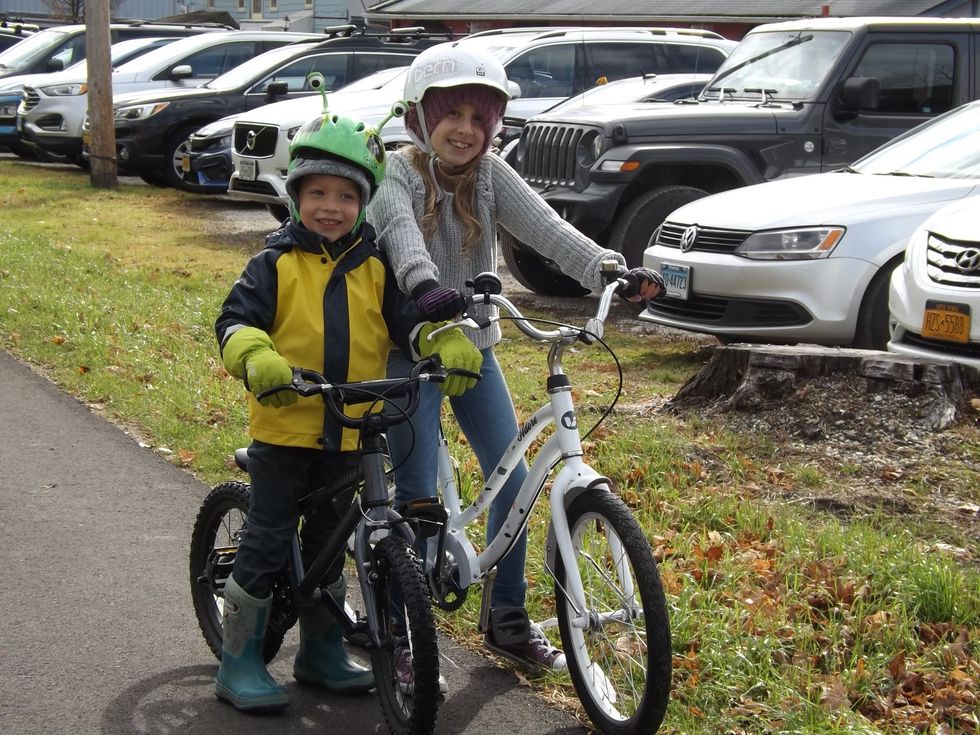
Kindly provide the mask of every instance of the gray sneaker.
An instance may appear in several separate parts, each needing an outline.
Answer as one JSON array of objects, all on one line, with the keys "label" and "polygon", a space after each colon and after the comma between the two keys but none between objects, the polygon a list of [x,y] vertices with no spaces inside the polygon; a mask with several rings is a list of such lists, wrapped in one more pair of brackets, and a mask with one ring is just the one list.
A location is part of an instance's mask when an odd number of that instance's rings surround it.
[{"label": "gray sneaker", "polygon": [[551,643],[540,626],[532,621],[529,625],[529,635],[526,641],[507,645],[502,645],[495,642],[492,637],[492,631],[488,630],[484,639],[484,645],[493,652],[506,658],[526,668],[562,671],[568,669],[565,654]]}]

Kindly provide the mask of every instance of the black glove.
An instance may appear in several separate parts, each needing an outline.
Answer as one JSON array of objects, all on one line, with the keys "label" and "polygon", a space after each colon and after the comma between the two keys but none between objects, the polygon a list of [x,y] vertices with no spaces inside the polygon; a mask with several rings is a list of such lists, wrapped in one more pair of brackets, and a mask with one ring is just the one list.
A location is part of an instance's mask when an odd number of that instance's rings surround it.
[{"label": "black glove", "polygon": [[417,285],[412,291],[412,295],[420,311],[431,321],[445,321],[453,319],[465,310],[466,302],[461,293],[455,289],[440,286],[435,280],[427,280]]},{"label": "black glove", "polygon": [[622,298],[627,299],[640,295],[643,286],[645,281],[659,289],[658,293],[651,298],[657,299],[664,295],[666,291],[665,284],[661,275],[653,270],[645,267],[639,267],[628,270],[622,277],[626,281],[628,285],[618,293]]}]

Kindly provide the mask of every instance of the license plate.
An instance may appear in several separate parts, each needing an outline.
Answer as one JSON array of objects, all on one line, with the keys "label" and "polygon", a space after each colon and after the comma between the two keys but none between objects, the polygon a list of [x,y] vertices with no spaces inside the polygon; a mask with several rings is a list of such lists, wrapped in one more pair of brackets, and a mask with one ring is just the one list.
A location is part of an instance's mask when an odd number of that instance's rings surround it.
[{"label": "license plate", "polygon": [[82,136],[82,142],[83,146],[90,146],[91,142],[91,137],[89,133],[83,133]]},{"label": "license plate", "polygon": [[191,171],[191,164],[189,156],[184,155],[181,159],[181,168],[183,172],[188,173]]},{"label": "license plate", "polygon": [[666,263],[661,263],[661,274],[665,282],[667,296],[674,298],[685,300],[689,298],[690,285],[692,272],[691,267],[682,265]]},{"label": "license plate", "polygon": [[257,171],[256,161],[251,159],[241,159],[239,162],[239,167],[238,172],[239,178],[250,181],[254,181],[256,179]]},{"label": "license plate", "polygon": [[971,316],[969,305],[931,300],[927,300],[922,327],[922,337],[965,344],[969,341]]}]

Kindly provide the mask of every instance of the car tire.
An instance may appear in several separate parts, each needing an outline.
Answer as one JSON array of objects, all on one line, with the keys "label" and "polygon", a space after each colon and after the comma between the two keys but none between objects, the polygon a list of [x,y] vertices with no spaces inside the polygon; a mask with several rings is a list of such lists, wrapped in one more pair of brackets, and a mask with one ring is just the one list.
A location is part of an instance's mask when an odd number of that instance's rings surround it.
[{"label": "car tire", "polygon": [[610,237],[609,248],[615,250],[623,255],[629,268],[642,266],[643,254],[657,228],[673,211],[683,205],[706,196],[709,192],[693,187],[676,185],[660,187],[644,193],[632,201],[617,219]]},{"label": "car tire", "polygon": [[163,150],[163,178],[166,184],[174,188],[191,191],[198,191],[193,187],[187,185],[183,179],[179,156],[187,150],[189,138],[200,126],[192,125],[179,127],[168,137]]},{"label": "car tire", "polygon": [[272,217],[275,218],[278,223],[281,223],[290,217],[289,207],[279,204],[267,204],[266,206],[267,210]]},{"label": "car tire", "polygon": [[892,274],[901,262],[901,256],[885,264],[872,279],[862,299],[852,347],[862,349],[885,350],[890,337],[890,314],[888,306],[889,287]]},{"label": "car tire", "polygon": [[561,273],[556,266],[547,262],[541,257],[529,250],[526,246],[504,230],[498,229],[499,244],[506,264],[511,273],[518,282],[530,290],[539,294],[549,296],[579,297],[589,292],[573,279]]},{"label": "car tire", "polygon": [[136,173],[146,184],[157,187],[168,187],[169,183],[160,171],[155,169],[139,169]]}]

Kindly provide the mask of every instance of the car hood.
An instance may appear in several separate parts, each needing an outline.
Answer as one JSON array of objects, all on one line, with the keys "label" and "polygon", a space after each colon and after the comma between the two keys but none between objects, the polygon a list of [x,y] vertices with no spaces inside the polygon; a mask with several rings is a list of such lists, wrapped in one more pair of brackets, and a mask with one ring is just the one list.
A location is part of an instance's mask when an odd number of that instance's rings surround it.
[{"label": "car hood", "polygon": [[218,91],[208,88],[197,87],[188,89],[181,89],[151,90],[132,92],[114,95],[113,102],[114,107],[172,101],[187,99],[215,97],[221,95]]},{"label": "car hood", "polygon": [[758,106],[739,103],[695,102],[641,102],[598,105],[587,105],[553,114],[545,112],[534,117],[532,122],[541,122],[594,125],[605,129],[608,135],[612,127],[622,125],[629,139],[698,134],[717,134],[727,136],[743,134],[776,135],[778,122],[788,117],[795,119],[802,115],[802,109],[795,109],[788,105]]},{"label": "car hood", "polygon": [[727,191],[697,200],[674,211],[667,219],[679,223],[752,231],[794,226],[845,225],[885,210],[950,201],[968,195],[980,184],[979,179],[947,179],[832,172],[765,183]]},{"label": "car hood", "polygon": [[980,220],[980,196],[975,196],[955,205],[951,205],[939,212],[927,222],[926,227],[932,232],[946,239],[964,242],[977,242],[980,238],[980,229],[977,224]]},{"label": "car hood", "polygon": [[0,95],[20,94],[24,86],[39,86],[44,85],[49,80],[54,78],[54,74],[45,73],[43,74],[30,74],[10,76],[0,79]]}]

